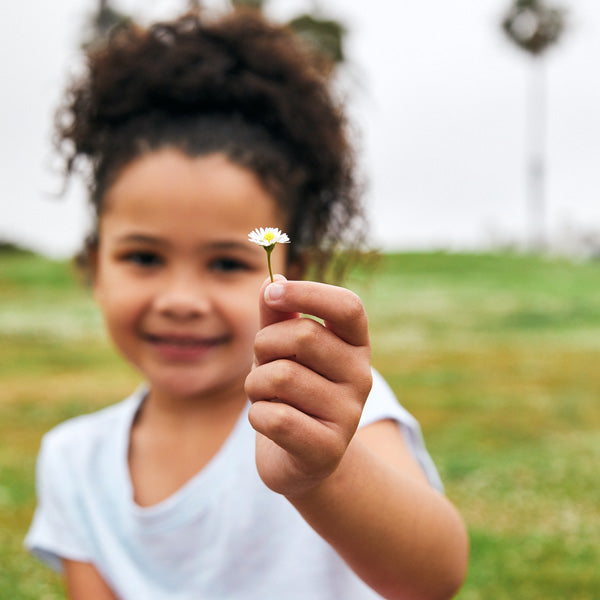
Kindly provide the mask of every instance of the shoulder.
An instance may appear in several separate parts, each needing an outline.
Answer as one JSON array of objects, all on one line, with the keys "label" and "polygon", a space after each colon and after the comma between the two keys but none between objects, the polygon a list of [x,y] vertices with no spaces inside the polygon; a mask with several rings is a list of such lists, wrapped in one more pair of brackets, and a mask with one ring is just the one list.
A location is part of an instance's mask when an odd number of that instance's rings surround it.
[{"label": "shoulder", "polygon": [[77,561],[88,562],[94,553],[93,525],[106,506],[115,507],[106,498],[116,489],[125,489],[127,480],[125,476],[128,428],[145,393],[142,387],[128,398],[116,404],[93,413],[72,418],[56,426],[43,437],[36,464],[36,486],[38,502],[33,521],[25,541],[26,547],[57,571],[61,569],[61,557],[67,557]]},{"label": "shoulder", "polygon": [[391,419],[410,427],[418,426],[416,419],[401,405],[393,391],[381,374],[374,369],[372,369],[373,382],[372,387],[364,407],[362,416],[360,426],[364,426],[383,419]]},{"label": "shoulder", "polygon": [[443,485],[438,472],[427,450],[420,425],[413,415],[400,404],[394,392],[382,376],[373,368],[373,385],[364,407],[363,412],[359,426],[362,427],[385,420],[395,421],[398,425],[408,448],[413,457],[420,466],[434,488],[443,492]]},{"label": "shoulder", "polygon": [[115,436],[115,432],[121,429],[134,415],[145,393],[141,389],[122,401],[93,413],[77,416],[61,423],[46,433],[42,438],[40,455],[50,454],[72,459],[88,453]]}]

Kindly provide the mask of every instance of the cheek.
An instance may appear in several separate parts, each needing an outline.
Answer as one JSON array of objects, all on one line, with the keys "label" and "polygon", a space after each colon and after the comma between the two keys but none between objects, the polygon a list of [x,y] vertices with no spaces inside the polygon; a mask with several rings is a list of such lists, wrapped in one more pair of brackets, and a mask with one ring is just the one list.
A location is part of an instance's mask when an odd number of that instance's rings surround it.
[{"label": "cheek", "polygon": [[97,288],[95,295],[96,301],[102,314],[107,327],[113,336],[120,330],[133,325],[141,311],[141,307],[143,304],[139,288],[136,290],[132,290],[124,286],[114,285],[106,285],[101,287]]},{"label": "cheek", "polygon": [[259,329],[260,319],[259,315],[258,306],[256,308],[247,312],[245,321],[242,325],[243,330],[245,331],[245,336],[251,341],[252,345]]},{"label": "cheek", "polygon": [[114,342],[127,337],[133,325],[134,320],[131,315],[131,312],[127,310],[127,306],[117,305],[106,305],[102,308],[102,312],[105,325],[108,332]]},{"label": "cheek", "polygon": [[260,318],[258,304],[258,294],[254,293],[247,296],[253,299],[243,303],[237,302],[229,304],[227,310],[231,320],[232,325],[235,329],[240,337],[244,339],[246,343],[253,344],[254,340],[259,328]]}]

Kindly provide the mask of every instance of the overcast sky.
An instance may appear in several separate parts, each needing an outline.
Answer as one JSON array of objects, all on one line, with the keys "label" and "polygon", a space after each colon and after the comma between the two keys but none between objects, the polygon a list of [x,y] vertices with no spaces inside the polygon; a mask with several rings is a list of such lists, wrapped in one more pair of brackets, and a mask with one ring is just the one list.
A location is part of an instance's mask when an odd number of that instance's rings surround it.
[{"label": "overcast sky", "polygon": [[[344,77],[351,104],[351,113],[361,135],[361,165],[369,183],[367,199],[375,246],[391,248],[465,248],[508,240],[526,241],[529,224],[526,206],[527,104],[533,65],[526,55],[509,45],[498,25],[511,0],[431,0],[424,2],[377,0],[270,0],[271,15],[283,18],[315,6],[348,25],[347,52],[350,64]],[[4,82],[0,102],[0,158],[2,181],[0,196],[0,236],[55,256],[68,256],[79,246],[87,223],[83,189],[74,187],[64,200],[54,198],[62,182],[52,171],[51,124],[53,111],[69,72],[77,65],[77,49],[86,15],[96,6],[95,0],[30,0],[2,4],[4,27],[0,67]],[[569,10],[569,27],[560,45],[548,53],[544,66],[547,94],[547,230],[554,239],[566,231],[600,231],[600,2],[596,0],[553,0]],[[115,6],[145,20],[170,16],[186,5],[185,0],[114,0]],[[219,6],[219,0],[204,3]]]}]

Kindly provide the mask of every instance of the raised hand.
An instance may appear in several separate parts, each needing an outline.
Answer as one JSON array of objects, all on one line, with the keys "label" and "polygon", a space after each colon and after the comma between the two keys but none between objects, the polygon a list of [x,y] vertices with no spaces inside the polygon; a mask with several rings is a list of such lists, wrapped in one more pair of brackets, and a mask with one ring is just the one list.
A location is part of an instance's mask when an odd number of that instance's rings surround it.
[{"label": "raised hand", "polygon": [[[260,296],[261,328],[255,339],[255,364],[246,381],[246,392],[252,404],[248,419],[257,432],[256,462],[259,474],[267,486],[276,492],[292,497],[309,490],[333,473],[341,460],[357,428],[363,406],[371,386],[370,349],[366,313],[359,298],[347,289],[319,283],[303,281],[286,281],[280,275],[272,285],[268,279],[262,286]],[[302,314],[316,316],[320,321],[300,316]]]}]

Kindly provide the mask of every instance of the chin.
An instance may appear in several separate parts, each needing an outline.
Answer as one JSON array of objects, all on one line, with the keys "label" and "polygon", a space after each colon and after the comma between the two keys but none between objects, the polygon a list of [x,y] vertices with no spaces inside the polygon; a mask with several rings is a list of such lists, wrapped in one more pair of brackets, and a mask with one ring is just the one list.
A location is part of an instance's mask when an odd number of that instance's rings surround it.
[{"label": "chin", "polygon": [[186,380],[185,376],[180,374],[174,374],[166,378],[149,379],[151,388],[159,391],[162,395],[181,400],[192,400],[196,401],[221,397],[224,393],[229,394],[235,394],[238,389],[243,393],[245,376],[237,380],[212,382],[206,380],[198,381],[197,373],[193,380]]}]

